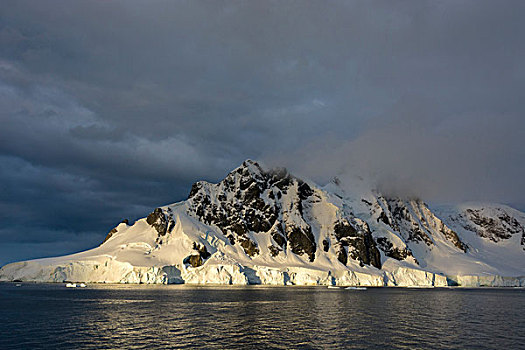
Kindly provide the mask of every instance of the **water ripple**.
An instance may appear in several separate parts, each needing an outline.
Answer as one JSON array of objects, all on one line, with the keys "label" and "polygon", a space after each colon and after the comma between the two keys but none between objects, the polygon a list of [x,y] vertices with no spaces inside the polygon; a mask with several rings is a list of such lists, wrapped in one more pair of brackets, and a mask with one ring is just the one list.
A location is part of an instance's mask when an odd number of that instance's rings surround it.
[{"label": "water ripple", "polygon": [[143,287],[139,286],[97,286],[80,290],[68,290],[58,285],[25,285],[17,289],[11,284],[0,284],[0,349],[41,348],[67,349],[76,348],[89,349],[112,348],[141,349],[179,349],[194,348],[217,349],[363,349],[372,348],[407,349],[488,349],[499,348],[524,349],[525,339],[522,330],[522,312],[525,308],[525,293],[521,290],[487,289],[477,290],[447,289],[421,290],[399,289],[370,289],[365,292],[335,291],[324,288],[193,288],[186,286]]}]

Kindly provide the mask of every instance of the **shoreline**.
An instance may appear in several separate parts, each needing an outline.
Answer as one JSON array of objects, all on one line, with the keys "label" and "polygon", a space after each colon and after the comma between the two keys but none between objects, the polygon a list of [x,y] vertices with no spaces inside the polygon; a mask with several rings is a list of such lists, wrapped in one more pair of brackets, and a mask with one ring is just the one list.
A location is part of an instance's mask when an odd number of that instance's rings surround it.
[{"label": "shoreline", "polygon": [[91,286],[102,287],[100,286],[129,287],[171,287],[176,286],[194,288],[218,288],[222,289],[254,288],[314,288],[338,290],[344,290],[349,287],[365,287],[368,289],[410,289],[414,290],[421,289],[425,290],[430,289],[440,289],[463,290],[471,289],[482,290],[525,290],[525,286],[378,286],[356,285],[288,285],[264,284],[229,284],[207,283],[203,284],[193,283],[130,283],[108,282],[96,282],[74,281],[53,282],[27,281],[15,280],[17,281],[0,281],[0,285],[50,285],[57,286],[72,283],[78,284],[85,283],[87,287]]}]

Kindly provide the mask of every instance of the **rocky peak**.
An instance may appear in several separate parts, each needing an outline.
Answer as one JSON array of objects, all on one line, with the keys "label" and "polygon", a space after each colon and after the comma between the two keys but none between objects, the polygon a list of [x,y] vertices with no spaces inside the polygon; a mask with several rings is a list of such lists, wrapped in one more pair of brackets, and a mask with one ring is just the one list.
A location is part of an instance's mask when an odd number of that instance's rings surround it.
[{"label": "rocky peak", "polygon": [[[320,194],[306,182],[292,175],[284,168],[265,170],[256,162],[248,160],[227,175],[224,180],[215,185],[202,182],[194,184],[188,202],[189,206],[188,214],[196,217],[205,224],[214,225],[227,237],[232,245],[239,244],[247,255],[254,257],[260,254],[260,248],[252,233],[267,233],[271,244],[267,247],[271,255],[275,257],[288,248],[294,254],[307,257],[309,261],[314,261],[318,246],[309,219],[312,206],[321,201]],[[338,260],[346,265],[349,258],[357,261],[363,265],[381,266],[380,254],[368,225],[359,219],[351,217],[343,218],[333,224],[333,234],[322,242],[324,251],[328,251],[329,247],[333,244]]]},{"label": "rocky peak", "polygon": [[271,253],[276,255],[288,245],[295,254],[301,255],[306,254],[312,262],[315,257],[316,243],[310,226],[303,217],[303,208],[310,197],[314,194],[314,190],[305,182],[293,176],[284,168],[265,170],[255,161],[247,160],[239,167],[230,172],[224,180],[215,185],[202,182],[194,184],[188,200],[189,206],[189,214],[195,216],[204,223],[217,226],[229,240],[231,244],[239,244],[249,256],[257,256],[260,251],[255,241],[250,238],[252,233],[266,232],[270,234],[272,242]]}]

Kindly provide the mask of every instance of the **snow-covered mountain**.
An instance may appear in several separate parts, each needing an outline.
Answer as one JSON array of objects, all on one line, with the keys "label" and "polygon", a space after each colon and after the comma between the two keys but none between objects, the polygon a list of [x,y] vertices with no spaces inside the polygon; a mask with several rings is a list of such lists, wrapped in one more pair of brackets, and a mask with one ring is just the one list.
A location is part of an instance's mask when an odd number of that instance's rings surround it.
[{"label": "snow-covered mountain", "polygon": [[125,221],[112,229],[99,247],[72,255],[13,263],[0,268],[0,280],[55,282],[70,281],[119,283],[189,283],[303,285],[430,286],[460,285],[465,286],[525,286],[525,214],[504,205],[471,204],[431,209],[418,199],[389,198],[372,189],[362,179],[345,185],[338,178],[322,188],[309,181],[304,181],[290,174],[284,169],[264,169],[256,162],[248,160],[217,184],[198,182],[193,185],[187,200],[157,208],[146,217],[131,224]]}]

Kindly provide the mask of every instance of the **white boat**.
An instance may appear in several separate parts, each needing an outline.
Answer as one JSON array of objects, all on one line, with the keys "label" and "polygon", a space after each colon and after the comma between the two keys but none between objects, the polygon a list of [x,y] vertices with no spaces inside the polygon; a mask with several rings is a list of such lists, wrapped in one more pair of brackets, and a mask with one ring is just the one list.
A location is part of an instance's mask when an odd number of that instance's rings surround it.
[{"label": "white boat", "polygon": [[64,286],[67,288],[75,288],[78,286],[74,283],[68,283]]},{"label": "white boat", "polygon": [[350,286],[352,287],[347,287],[344,289],[351,290],[367,290],[367,288],[365,287],[360,287]]},{"label": "white boat", "polygon": [[78,286],[82,288],[85,288],[86,286],[86,284],[84,283],[80,283]]},{"label": "white boat", "polygon": [[21,284],[17,284],[14,286],[18,287],[21,287]]},{"label": "white boat", "polygon": [[330,285],[327,287],[330,289],[338,289],[341,287]]}]

